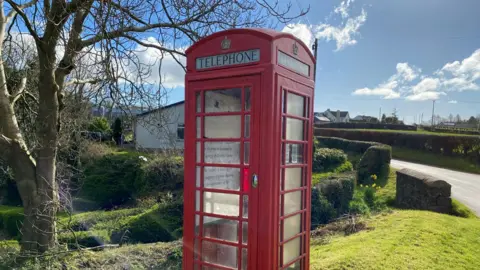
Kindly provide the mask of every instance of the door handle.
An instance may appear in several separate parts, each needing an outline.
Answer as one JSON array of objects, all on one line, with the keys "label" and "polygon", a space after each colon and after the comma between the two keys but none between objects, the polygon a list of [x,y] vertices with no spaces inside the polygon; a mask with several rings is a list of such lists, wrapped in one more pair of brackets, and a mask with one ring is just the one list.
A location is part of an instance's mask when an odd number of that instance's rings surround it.
[{"label": "door handle", "polygon": [[257,188],[258,184],[258,178],[257,174],[253,174],[252,177],[252,186],[253,188]]}]

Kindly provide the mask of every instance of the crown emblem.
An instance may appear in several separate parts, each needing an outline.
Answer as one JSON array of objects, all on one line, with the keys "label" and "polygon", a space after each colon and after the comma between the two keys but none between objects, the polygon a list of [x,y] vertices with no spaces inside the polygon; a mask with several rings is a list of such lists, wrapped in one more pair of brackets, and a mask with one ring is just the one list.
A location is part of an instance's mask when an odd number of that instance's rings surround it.
[{"label": "crown emblem", "polygon": [[229,49],[231,44],[231,40],[230,40],[225,36],[224,40],[222,40],[221,44],[221,48],[224,50]]}]

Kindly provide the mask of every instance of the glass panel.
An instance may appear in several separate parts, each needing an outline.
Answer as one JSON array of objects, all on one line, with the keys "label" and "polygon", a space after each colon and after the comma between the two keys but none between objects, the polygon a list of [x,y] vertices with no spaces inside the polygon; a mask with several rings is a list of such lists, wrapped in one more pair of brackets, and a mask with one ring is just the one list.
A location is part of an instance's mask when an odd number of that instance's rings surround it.
[{"label": "glass panel", "polygon": [[199,215],[195,215],[195,235],[198,235],[199,231],[200,220],[200,216]]},{"label": "glass panel", "polygon": [[283,265],[287,264],[291,261],[300,256],[301,244],[300,237],[298,237],[288,242],[283,245]]},{"label": "glass panel", "polygon": [[302,260],[298,261],[284,269],[293,270],[299,270],[301,269],[300,264],[301,266],[301,261]]},{"label": "glass panel", "polygon": [[196,136],[197,140],[199,138],[201,138],[201,117],[196,117]]},{"label": "glass panel", "polygon": [[242,268],[240,269],[245,270],[249,269],[248,268],[248,253],[247,249],[242,249]]},{"label": "glass panel", "polygon": [[240,164],[240,142],[205,142],[204,156],[204,162],[208,163],[231,164]]},{"label": "glass panel", "polygon": [[245,90],[244,94],[245,96],[245,111],[249,111],[251,106],[251,98],[250,87],[246,87]]},{"label": "glass panel", "polygon": [[291,118],[287,118],[286,125],[286,139],[289,140],[294,140],[303,141],[304,139],[304,121],[296,119]]},{"label": "glass panel", "polygon": [[245,142],[244,145],[244,164],[249,164],[250,148],[250,142]]},{"label": "glass panel", "polygon": [[207,188],[219,189],[234,190],[240,190],[240,168],[211,167],[204,167],[204,187]]},{"label": "glass panel", "polygon": [[247,244],[248,240],[248,222],[243,222],[242,225],[242,242],[243,244]]},{"label": "glass panel", "polygon": [[234,220],[230,220],[219,218],[204,216],[203,219],[203,236],[206,237],[218,239],[227,241],[236,242],[238,241],[238,221]]},{"label": "glass panel", "polygon": [[292,192],[284,194],[284,215],[287,215],[291,213],[296,212],[302,209],[302,191],[295,191],[297,192]]},{"label": "glass panel", "polygon": [[238,263],[237,262],[237,248],[235,247],[217,243],[207,241],[203,241],[202,245],[202,249],[203,261],[219,265],[228,267],[237,268]]},{"label": "glass panel", "polygon": [[286,98],[285,100],[286,96],[286,93],[288,92],[284,91],[283,90],[282,97],[282,112],[285,113],[286,113],[286,108],[285,104]]},{"label": "glass panel", "polygon": [[205,213],[209,213],[230,216],[234,216],[239,217],[239,195],[231,194],[218,193],[208,192],[204,192],[204,208],[203,210]]},{"label": "glass panel", "polygon": [[304,145],[302,144],[286,144],[285,155],[285,163],[288,164],[294,164],[303,163],[304,161],[303,156],[304,150]]},{"label": "glass panel", "polygon": [[303,117],[304,115],[304,97],[292,93],[288,93],[287,100],[287,114]]},{"label": "glass panel", "polygon": [[221,90],[205,91],[205,113],[218,112],[237,112],[241,111],[241,88],[234,88],[230,89]]},{"label": "glass panel", "polygon": [[196,187],[200,187],[201,181],[200,182],[201,178],[201,167],[198,167],[197,165],[196,170]]},{"label": "glass panel", "polygon": [[302,168],[285,168],[285,190],[289,190],[301,187],[302,185]]},{"label": "glass panel", "polygon": [[205,121],[204,126],[205,124],[204,137],[207,138],[241,138],[241,115],[229,115],[227,116],[211,116],[205,117]]},{"label": "glass panel", "polygon": [[243,208],[242,210],[243,214],[243,218],[248,218],[248,195],[243,195]]},{"label": "glass panel", "polygon": [[199,246],[200,240],[196,238],[194,240],[194,259],[198,260],[199,256],[199,250],[200,252]]},{"label": "glass panel", "polygon": [[197,114],[199,112],[201,112],[201,97],[200,93],[202,92],[196,92],[196,110]]},{"label": "glass panel", "polygon": [[196,162],[199,163],[201,162],[201,144],[202,143],[198,142],[196,144]]},{"label": "glass panel", "polygon": [[283,241],[284,241],[292,237],[301,232],[301,214],[299,214],[294,216],[287,218],[283,221],[283,227],[284,225],[283,232]]},{"label": "glass panel", "polygon": [[196,197],[195,195],[196,199],[196,208],[195,206],[196,211],[200,211],[200,191],[197,190],[196,193]]},{"label": "glass panel", "polygon": [[244,136],[245,138],[249,138],[250,136],[250,115],[246,115],[245,117],[244,130]]}]

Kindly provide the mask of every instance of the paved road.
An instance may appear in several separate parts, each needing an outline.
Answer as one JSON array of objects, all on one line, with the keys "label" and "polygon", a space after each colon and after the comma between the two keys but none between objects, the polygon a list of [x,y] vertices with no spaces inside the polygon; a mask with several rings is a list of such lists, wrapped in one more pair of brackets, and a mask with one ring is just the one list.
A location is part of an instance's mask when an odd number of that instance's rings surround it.
[{"label": "paved road", "polygon": [[397,169],[401,169],[406,168],[425,173],[446,181],[452,185],[452,196],[466,205],[480,216],[480,175],[460,172],[436,167],[396,160],[391,160],[391,166]]}]

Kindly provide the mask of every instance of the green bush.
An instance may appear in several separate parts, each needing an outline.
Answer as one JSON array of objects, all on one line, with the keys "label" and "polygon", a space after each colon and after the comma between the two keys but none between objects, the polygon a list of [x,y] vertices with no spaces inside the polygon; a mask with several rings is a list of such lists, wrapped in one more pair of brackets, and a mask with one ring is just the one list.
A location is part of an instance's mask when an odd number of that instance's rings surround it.
[{"label": "green bush", "polygon": [[21,234],[20,232],[24,217],[23,208],[19,207],[0,206],[0,230],[4,231],[7,235],[13,238],[18,238]]},{"label": "green bush", "polygon": [[338,216],[347,212],[348,212],[349,204],[353,197],[354,189],[354,178],[343,178],[339,179],[325,180],[320,183],[319,187],[322,194],[333,207],[336,211]]},{"label": "green bush", "polygon": [[60,244],[66,244],[69,249],[76,249],[80,247],[95,247],[100,246],[111,243],[110,238],[110,233],[104,229],[100,231],[87,231],[67,232],[58,234],[58,240]]},{"label": "green bush", "polygon": [[146,212],[130,218],[126,220],[122,226],[121,230],[115,231],[112,235],[112,241],[116,242],[125,241],[133,243],[142,243],[165,242],[176,240],[182,236],[183,216],[183,200],[175,200],[175,201],[154,206]]},{"label": "green bush", "polygon": [[325,224],[336,218],[337,214],[336,210],[334,209],[332,205],[321,193],[319,189],[313,187],[311,195],[311,229],[314,229],[320,225]]},{"label": "green bush", "polygon": [[349,202],[349,213],[352,214],[365,215],[369,215],[370,213],[370,209],[364,199],[365,196],[363,191],[357,190],[356,190],[354,194],[353,200]]},{"label": "green bush", "polygon": [[333,171],[333,170],[347,161],[347,156],[342,150],[336,149],[320,148],[315,151],[313,162],[313,172],[324,172]]},{"label": "green bush", "polygon": [[334,137],[330,137],[318,136],[317,138],[321,147],[340,149],[346,152],[351,152],[361,154],[365,153],[370,146],[381,145],[380,143],[373,142],[353,140],[349,140],[341,138]]},{"label": "green bush", "polygon": [[376,193],[375,188],[371,187],[366,187],[364,190],[364,200],[367,205],[371,208],[372,208],[375,206],[376,200]]},{"label": "green bush", "polygon": [[152,192],[180,190],[183,189],[183,157],[175,156],[172,157],[163,156],[159,157],[156,157],[142,165],[142,177],[136,179],[135,185],[137,191],[143,195],[148,194]]},{"label": "green bush", "polygon": [[470,209],[458,201],[454,199],[452,199],[452,215],[465,218],[477,218],[476,214]]},{"label": "green bush", "polygon": [[102,208],[110,208],[124,204],[133,200],[133,196],[135,193],[135,183],[142,174],[141,170],[143,161],[137,153],[123,152],[107,155],[87,165],[84,173],[85,175],[80,197],[92,200],[99,203]]},{"label": "green bush", "polygon": [[369,148],[367,150],[362,157],[358,165],[357,170],[357,184],[368,185],[372,185],[377,178],[379,180],[375,183],[378,185],[384,186],[388,178],[390,168],[391,154],[391,147],[384,145],[377,145]]},{"label": "green bush", "polygon": [[107,119],[103,117],[94,117],[91,121],[88,127],[88,131],[95,132],[99,132],[106,133],[111,132],[111,129]]}]

